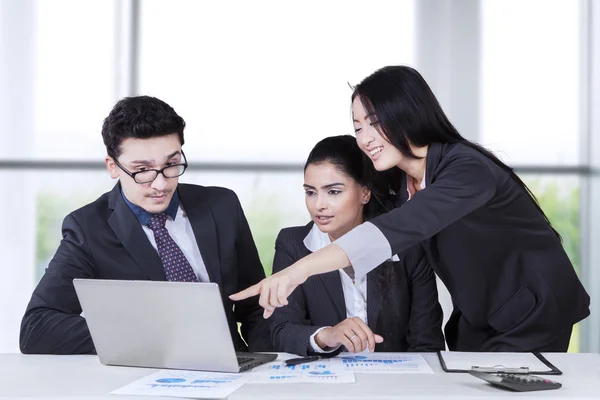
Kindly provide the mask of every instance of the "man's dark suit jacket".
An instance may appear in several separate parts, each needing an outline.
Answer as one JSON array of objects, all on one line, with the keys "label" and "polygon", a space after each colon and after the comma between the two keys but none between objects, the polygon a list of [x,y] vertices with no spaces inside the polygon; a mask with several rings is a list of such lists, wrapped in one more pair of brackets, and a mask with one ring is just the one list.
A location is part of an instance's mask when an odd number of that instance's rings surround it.
[{"label": "man's dark suit jacket", "polygon": [[[367,275],[367,319],[368,325],[374,333],[384,335],[384,343],[376,345],[376,351],[428,351],[443,350],[445,346],[441,328],[442,320],[442,311],[439,304],[434,273],[428,264],[421,246],[416,246],[400,256],[401,262],[386,262]],[[302,355],[311,354],[310,337],[318,328],[325,326],[334,326],[347,318],[344,295],[339,270],[310,277],[291,294],[286,307],[277,308],[271,318],[271,327],[272,339],[275,350]],[[276,241],[276,250],[273,267],[274,273],[282,270],[311,253],[302,242],[313,226],[312,222],[305,226],[286,228],[280,232]],[[395,290],[383,293],[378,285],[378,274],[382,272],[382,268],[394,268],[394,281],[386,284],[395,286]],[[382,330],[383,323],[394,331],[393,337],[386,337]],[[390,292],[399,293],[398,298],[390,298]]]},{"label": "man's dark suit jacket", "polygon": [[[68,215],[63,222],[63,238],[55,255],[33,294],[22,321],[20,335],[20,348],[23,353],[52,354],[77,354],[94,353],[95,349],[73,285],[73,278],[166,281],[165,273],[157,252],[152,246],[138,221],[126,203],[118,185],[92,203]],[[191,223],[200,252],[211,281],[219,284],[234,346],[239,351],[246,351],[246,345],[238,333],[237,322],[241,322],[241,331],[251,351],[270,350],[269,329],[256,298],[236,303],[235,308],[228,296],[261,281],[265,276],[248,224],[235,192],[224,188],[179,184],[177,188],[181,203]]]},{"label": "man's dark suit jacket", "polygon": [[416,193],[413,199],[407,201],[405,177],[399,190],[399,207],[370,221],[385,235],[394,254],[421,242],[427,253],[431,266],[448,288],[454,304],[454,311],[445,328],[446,340],[450,349],[460,351],[532,351],[554,343],[572,329],[573,324],[588,316],[590,300],[559,240],[526,193],[507,171],[475,149],[464,144],[445,144],[435,143],[429,146],[426,162],[426,188]]}]

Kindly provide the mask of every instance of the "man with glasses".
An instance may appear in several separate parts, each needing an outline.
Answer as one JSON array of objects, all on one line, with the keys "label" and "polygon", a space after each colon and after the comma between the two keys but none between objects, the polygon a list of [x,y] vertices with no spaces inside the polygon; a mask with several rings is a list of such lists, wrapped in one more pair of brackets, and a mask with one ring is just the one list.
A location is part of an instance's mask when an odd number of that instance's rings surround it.
[{"label": "man with glasses", "polygon": [[[73,285],[73,278],[207,282],[219,283],[234,345],[238,351],[263,351],[271,349],[267,322],[262,317],[262,311],[256,299],[233,304],[228,296],[261,281],[265,276],[250,230],[237,196],[229,189],[177,183],[188,166],[183,150],[185,122],[169,105],[156,98],[141,96],[126,98],[118,102],[104,121],[102,135],[107,150],[106,167],[111,177],[119,180],[114,188],[92,203],[69,214],[63,222],[61,244],[33,294],[21,323],[20,346],[22,353],[53,354],[77,354],[94,353],[95,349]],[[241,338],[238,331],[237,323],[241,323]]]}]

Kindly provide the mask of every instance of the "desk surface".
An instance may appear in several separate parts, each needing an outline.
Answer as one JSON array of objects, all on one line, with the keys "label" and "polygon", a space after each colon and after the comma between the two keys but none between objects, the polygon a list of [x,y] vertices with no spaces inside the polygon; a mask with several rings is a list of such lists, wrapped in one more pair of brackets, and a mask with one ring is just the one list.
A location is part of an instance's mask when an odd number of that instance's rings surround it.
[{"label": "desk surface", "polygon": [[[485,398],[504,399],[527,398],[531,399],[552,398],[579,399],[600,399],[600,354],[562,354],[545,353],[548,359],[565,373],[561,376],[552,376],[548,378],[561,382],[564,386],[558,390],[523,393],[507,392],[493,387],[482,381],[467,374],[450,374],[442,372],[436,354],[423,354],[435,374],[400,375],[396,374],[356,374],[356,382],[352,384],[282,384],[278,385],[248,384],[232,394],[229,399],[233,400],[250,399],[262,400],[275,399],[390,399],[395,398],[442,399]],[[156,370],[140,368],[112,367],[102,365],[96,356],[47,356],[12,354],[0,354],[0,398],[38,398],[135,399],[139,400],[150,397],[142,396],[133,397],[109,395],[110,392],[149,374]]]}]

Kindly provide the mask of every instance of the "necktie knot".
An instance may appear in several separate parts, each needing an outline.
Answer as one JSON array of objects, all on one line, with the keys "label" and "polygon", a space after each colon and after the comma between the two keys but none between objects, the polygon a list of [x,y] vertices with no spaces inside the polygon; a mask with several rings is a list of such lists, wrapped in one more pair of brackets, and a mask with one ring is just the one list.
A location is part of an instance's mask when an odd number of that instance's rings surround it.
[{"label": "necktie knot", "polygon": [[167,216],[165,213],[161,213],[153,215],[148,224],[148,227],[153,231],[155,231],[161,228],[164,228],[166,224]]}]

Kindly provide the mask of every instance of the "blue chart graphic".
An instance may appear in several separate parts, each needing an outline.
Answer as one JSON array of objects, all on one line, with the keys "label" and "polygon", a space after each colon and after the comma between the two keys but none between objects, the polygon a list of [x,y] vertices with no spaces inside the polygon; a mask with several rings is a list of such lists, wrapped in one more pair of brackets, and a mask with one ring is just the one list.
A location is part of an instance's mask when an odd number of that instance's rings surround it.
[{"label": "blue chart graphic", "polygon": [[366,356],[344,356],[340,358],[343,360],[348,360],[359,361],[363,361],[367,360],[368,357]]},{"label": "blue chart graphic", "polygon": [[418,370],[418,365],[408,358],[400,357],[402,358],[379,359],[375,359],[363,356],[356,356],[354,357],[341,357],[342,366],[347,369],[351,369],[355,371],[362,370],[370,370],[374,371],[379,370],[394,370],[398,369],[407,370]]},{"label": "blue chart graphic", "polygon": [[220,377],[216,377],[212,378],[212,380],[225,381],[234,381],[239,379],[241,377],[237,376],[218,376]]},{"label": "blue chart graphic", "polygon": [[161,383],[181,383],[186,381],[186,379],[180,378],[160,378],[162,379],[157,379],[156,382]]},{"label": "blue chart graphic", "polygon": [[336,374],[330,371],[326,370],[327,371],[313,371],[309,372],[309,374],[314,375],[327,375],[329,376],[336,375]]},{"label": "blue chart graphic", "polygon": [[341,357],[342,361],[342,365],[346,368],[361,368],[365,369],[374,370],[384,368],[384,369],[398,365],[402,365],[402,368],[412,368],[416,369],[417,366],[408,362],[411,360],[404,358],[382,359],[374,359],[364,356],[348,356],[344,357]]},{"label": "blue chart graphic", "polygon": [[280,376],[270,376],[269,379],[272,380],[283,380],[293,378],[297,378],[297,376],[290,376],[282,375]]},{"label": "blue chart graphic", "polygon": [[[299,365],[298,366],[294,365],[288,366],[284,366],[284,369],[290,371],[295,371],[298,369],[303,370],[310,369],[310,365],[305,365]],[[270,369],[277,370],[281,370],[281,365],[274,365],[270,367]]]}]

